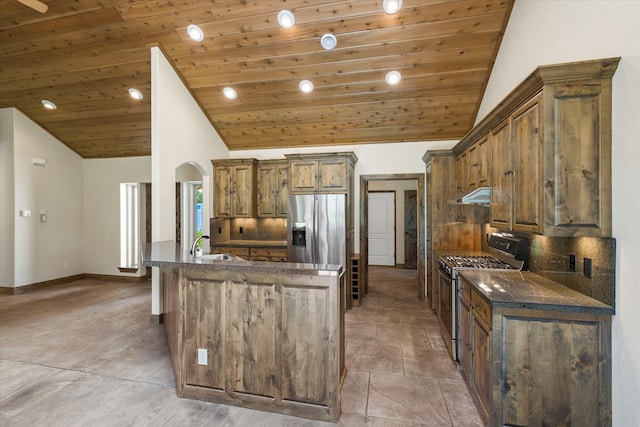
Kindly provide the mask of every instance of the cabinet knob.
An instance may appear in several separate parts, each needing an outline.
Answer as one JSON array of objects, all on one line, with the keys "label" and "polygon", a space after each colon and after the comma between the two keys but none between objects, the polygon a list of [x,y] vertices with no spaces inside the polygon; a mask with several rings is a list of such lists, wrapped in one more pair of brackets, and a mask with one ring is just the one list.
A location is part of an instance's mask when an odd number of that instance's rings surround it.
[{"label": "cabinet knob", "polygon": [[504,175],[507,176],[513,174],[513,171],[512,170],[508,170],[504,172]]}]

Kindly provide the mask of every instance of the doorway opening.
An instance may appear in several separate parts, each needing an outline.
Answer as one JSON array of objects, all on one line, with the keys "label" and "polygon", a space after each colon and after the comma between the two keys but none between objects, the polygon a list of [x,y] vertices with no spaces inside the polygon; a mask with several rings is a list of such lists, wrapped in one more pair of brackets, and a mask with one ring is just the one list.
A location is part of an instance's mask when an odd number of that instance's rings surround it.
[{"label": "doorway opening", "polygon": [[199,165],[189,162],[181,165],[176,169],[176,243],[186,245],[190,245],[197,238],[203,235],[206,228],[204,222],[205,214],[205,195],[203,183],[204,179],[203,174]]},{"label": "doorway opening", "polygon": [[[414,213],[417,259],[415,263],[416,265],[418,282],[418,298],[423,301],[425,297],[425,217],[424,174],[392,174],[388,175],[360,175],[360,243],[361,273],[364,279],[364,293],[366,296],[368,290],[369,256],[369,214],[370,210],[369,201],[369,195],[370,189],[378,189],[377,185],[383,181],[402,181],[413,180],[417,181],[417,187],[415,196],[417,213]],[[404,204],[405,195],[403,194],[400,198]],[[406,240],[404,234],[400,237],[404,241]],[[411,193],[407,197],[412,198]]]}]

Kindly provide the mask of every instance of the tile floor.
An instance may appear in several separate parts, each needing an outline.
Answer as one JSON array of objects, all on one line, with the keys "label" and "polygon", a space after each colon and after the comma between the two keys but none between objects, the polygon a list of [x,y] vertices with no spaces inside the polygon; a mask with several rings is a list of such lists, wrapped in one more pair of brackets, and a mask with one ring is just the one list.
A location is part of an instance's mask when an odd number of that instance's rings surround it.
[{"label": "tile floor", "polygon": [[431,309],[417,298],[417,271],[385,267],[369,267],[369,293],[365,298],[362,305],[346,312],[346,363],[348,371],[342,391],[342,423],[346,418],[355,425],[390,426],[482,426],[483,422],[460,373],[448,353],[440,335],[438,321]]},{"label": "tile floor", "polygon": [[[0,294],[0,423],[3,427],[38,426],[330,426],[334,424],[228,406],[177,398],[162,326],[149,324],[150,283],[131,284],[90,280],[81,281],[11,296]],[[482,422],[459,373],[450,359],[439,335],[437,320],[426,304],[418,301],[416,271],[379,267],[371,267],[369,293],[362,305],[346,313],[346,361],[348,372],[342,392],[342,414],[339,426],[482,426]]]}]

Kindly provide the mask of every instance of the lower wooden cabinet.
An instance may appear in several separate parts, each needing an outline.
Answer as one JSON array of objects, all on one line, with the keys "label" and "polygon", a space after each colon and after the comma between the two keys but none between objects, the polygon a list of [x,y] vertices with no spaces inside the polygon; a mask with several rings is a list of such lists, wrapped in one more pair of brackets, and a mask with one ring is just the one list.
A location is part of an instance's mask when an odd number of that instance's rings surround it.
[{"label": "lower wooden cabinet", "polygon": [[494,337],[492,341],[492,402],[491,417],[493,425],[530,426],[570,425],[589,427],[611,426],[611,316],[598,316],[589,314],[517,309],[501,309],[495,314],[494,323]]},{"label": "lower wooden cabinet", "polygon": [[569,425],[589,427],[611,426],[611,316],[574,310],[528,308],[526,303],[517,308],[512,304],[493,303],[482,297],[472,284],[463,278],[459,298],[459,360],[470,387],[476,395],[487,415],[491,426],[554,426]]},{"label": "lower wooden cabinet", "polygon": [[459,360],[467,379],[480,401],[487,417],[490,410],[491,394],[490,367],[490,348],[491,328],[490,324],[491,314],[491,309],[488,301],[484,300],[468,283],[463,282],[459,295]]},{"label": "lower wooden cabinet", "polygon": [[226,253],[237,256],[249,261],[259,261],[282,262],[287,262],[287,252],[286,248],[262,247],[217,246],[213,246],[212,249],[214,253]]}]

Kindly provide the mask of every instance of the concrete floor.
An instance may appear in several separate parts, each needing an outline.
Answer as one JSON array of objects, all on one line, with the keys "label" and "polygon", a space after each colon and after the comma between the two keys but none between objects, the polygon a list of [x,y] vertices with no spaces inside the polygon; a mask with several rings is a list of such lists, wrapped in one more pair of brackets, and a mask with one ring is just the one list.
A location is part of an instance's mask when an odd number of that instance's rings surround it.
[{"label": "concrete floor", "polygon": [[[10,296],[0,294],[0,423],[3,427],[26,426],[330,426],[334,424],[186,399],[177,398],[162,326],[150,324],[150,283],[134,284],[88,280],[76,282]],[[346,362],[348,371],[342,391],[342,414],[338,426],[483,426],[482,421],[459,372],[447,353],[439,333],[437,319],[425,303],[418,301],[416,270],[405,270],[386,267],[371,267],[369,291],[361,306],[346,313]]]}]

